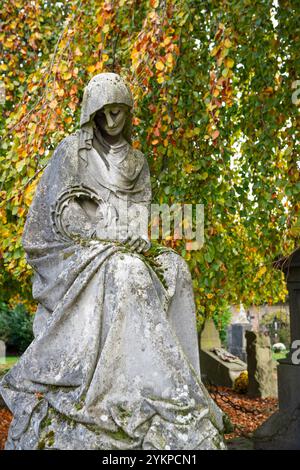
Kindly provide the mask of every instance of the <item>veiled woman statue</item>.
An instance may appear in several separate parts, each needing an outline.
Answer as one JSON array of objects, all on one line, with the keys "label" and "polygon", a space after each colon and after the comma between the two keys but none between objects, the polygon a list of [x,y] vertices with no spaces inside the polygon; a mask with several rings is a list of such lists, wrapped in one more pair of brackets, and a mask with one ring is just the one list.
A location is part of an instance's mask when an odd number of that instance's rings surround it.
[{"label": "veiled woman statue", "polygon": [[[194,300],[190,273],[184,260],[171,249],[161,249],[152,265],[143,253],[151,247],[146,231],[127,230],[130,223],[133,228],[137,213],[149,208],[151,193],[149,171],[146,159],[140,151],[132,148],[130,141],[132,97],[122,78],[112,72],[95,76],[85,89],[79,131],[63,140],[54,153],[39,183],[25,226],[23,243],[28,262],[34,270],[33,295],[38,303],[34,324],[35,339],[17,363],[1,382],[0,392],[14,416],[5,449],[210,449],[225,448],[221,436],[223,415],[210,398],[200,379]],[[125,202],[128,207],[127,227],[120,210]]]}]

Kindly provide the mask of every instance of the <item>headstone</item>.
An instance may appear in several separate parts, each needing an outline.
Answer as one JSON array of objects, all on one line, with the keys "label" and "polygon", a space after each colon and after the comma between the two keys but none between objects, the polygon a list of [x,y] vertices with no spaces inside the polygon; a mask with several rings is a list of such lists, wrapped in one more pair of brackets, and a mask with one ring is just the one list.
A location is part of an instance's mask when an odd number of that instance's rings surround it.
[{"label": "headstone", "polygon": [[246,343],[245,333],[247,330],[251,330],[251,323],[248,321],[246,312],[244,308],[243,304],[240,304],[240,309],[239,314],[231,325],[229,326],[227,334],[228,334],[228,348],[229,352],[238,357],[244,362],[247,362]]},{"label": "headstone", "polygon": [[200,337],[200,362],[201,376],[204,383],[220,386],[233,387],[235,379],[244,371],[247,369],[247,365],[237,357],[233,355],[221,347],[221,343],[219,334],[212,319],[208,319],[205,323],[204,328]]},{"label": "headstone", "polygon": [[300,450],[300,366],[295,359],[294,352],[296,357],[300,357],[296,350],[299,349],[300,329],[300,247],[289,256],[275,263],[275,267],[283,270],[286,277],[289,296],[291,339],[291,346],[289,355],[284,359],[278,361],[278,387],[279,411],[270,417],[256,432],[254,436],[256,449],[279,449]]},{"label": "headstone", "polygon": [[[6,358],[6,346],[4,341],[0,340],[0,364],[5,364]],[[5,407],[5,403],[0,394],[0,408]],[[1,374],[0,372],[0,376],[1,378]]]},{"label": "headstone", "polygon": [[201,340],[200,338],[201,345],[201,349],[210,350],[208,349],[217,348],[221,348],[221,342],[219,334],[214,322],[213,319],[207,319],[205,322],[203,330],[201,334]]},{"label": "headstone", "polygon": [[4,341],[0,340],[0,364],[5,362],[6,354],[6,346]]},{"label": "headstone", "polygon": [[252,397],[259,397],[263,398],[270,397],[277,397],[277,383],[276,378],[274,375],[274,366],[275,362],[272,357],[272,351],[269,337],[252,331],[246,331],[247,353],[248,383],[248,395]]}]

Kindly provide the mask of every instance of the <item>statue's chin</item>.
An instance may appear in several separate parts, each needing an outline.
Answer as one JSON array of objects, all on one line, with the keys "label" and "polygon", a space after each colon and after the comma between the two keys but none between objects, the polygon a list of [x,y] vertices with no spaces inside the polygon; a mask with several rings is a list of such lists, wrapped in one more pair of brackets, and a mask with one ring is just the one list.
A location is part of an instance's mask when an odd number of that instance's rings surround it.
[{"label": "statue's chin", "polygon": [[105,133],[110,136],[117,137],[119,134],[120,136],[121,130],[118,128],[114,129],[110,129],[110,130],[105,129]]}]

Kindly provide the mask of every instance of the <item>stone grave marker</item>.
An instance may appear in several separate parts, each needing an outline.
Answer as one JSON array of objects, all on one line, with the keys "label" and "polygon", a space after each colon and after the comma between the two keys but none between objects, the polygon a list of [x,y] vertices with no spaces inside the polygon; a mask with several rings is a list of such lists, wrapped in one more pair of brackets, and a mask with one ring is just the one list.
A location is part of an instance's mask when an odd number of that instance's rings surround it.
[{"label": "stone grave marker", "polygon": [[3,363],[1,364],[5,363],[6,353],[6,346],[4,341],[0,340],[0,364]]},{"label": "stone grave marker", "polygon": [[268,336],[250,331],[246,331],[247,353],[248,381],[249,379],[248,391],[248,395],[252,397],[259,397],[263,398],[270,397],[277,397],[277,383],[274,371],[274,365],[276,368],[276,362],[273,360],[270,339]]},{"label": "stone grave marker", "polygon": [[246,312],[242,304],[240,306],[240,311],[238,316],[233,323],[229,326],[228,331],[228,349],[230,353],[239,357],[242,361],[247,362],[246,343],[245,333],[247,330],[251,330],[252,327],[250,322],[248,321]]},{"label": "stone grave marker", "polygon": [[204,328],[200,337],[200,367],[202,379],[205,383],[220,386],[233,387],[234,382],[241,372],[247,370],[247,365],[237,357],[222,348],[219,334],[212,319],[208,319],[205,323]]}]

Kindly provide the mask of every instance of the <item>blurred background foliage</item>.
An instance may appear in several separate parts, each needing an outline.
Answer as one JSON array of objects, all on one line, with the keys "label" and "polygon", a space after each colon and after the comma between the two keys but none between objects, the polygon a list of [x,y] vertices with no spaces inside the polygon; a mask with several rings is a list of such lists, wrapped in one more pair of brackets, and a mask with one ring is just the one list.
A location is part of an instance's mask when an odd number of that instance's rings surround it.
[{"label": "blurred background foliage", "polygon": [[18,355],[24,352],[33,339],[32,327],[33,319],[33,315],[30,315],[26,310],[25,306],[21,304],[17,305],[12,309],[9,309],[6,303],[0,302],[0,340],[3,340],[6,344],[8,354],[13,355]]}]

